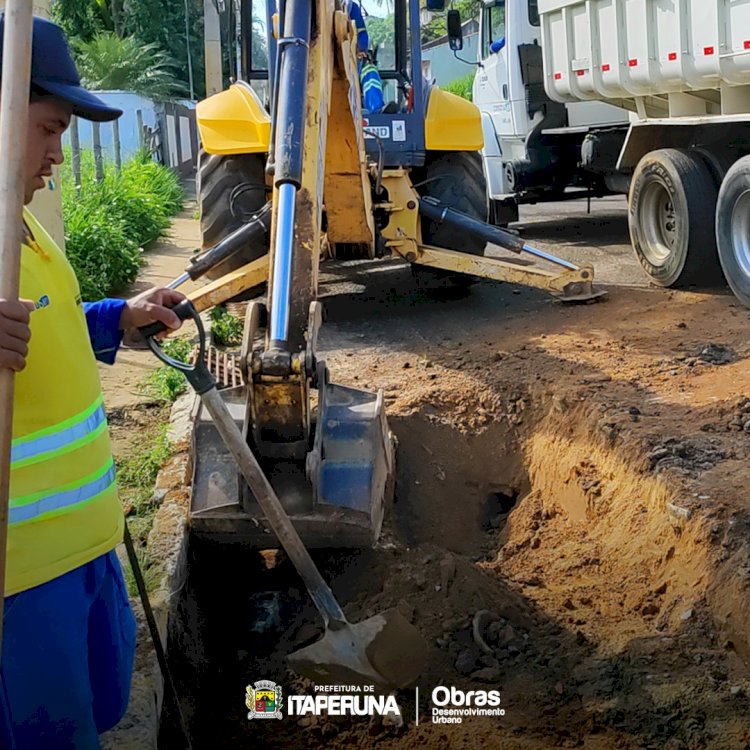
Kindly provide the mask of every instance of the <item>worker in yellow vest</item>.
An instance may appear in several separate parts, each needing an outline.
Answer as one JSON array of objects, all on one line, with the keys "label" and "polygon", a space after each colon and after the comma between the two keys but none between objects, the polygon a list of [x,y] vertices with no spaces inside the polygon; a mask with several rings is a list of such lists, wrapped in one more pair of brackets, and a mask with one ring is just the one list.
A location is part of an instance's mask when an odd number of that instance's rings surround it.
[{"label": "worker in yellow vest", "polygon": [[[0,300],[0,366],[17,371],[12,435],[8,544],[0,680],[0,748],[10,750],[95,750],[100,747],[98,735],[118,723],[127,706],[135,644],[135,623],[115,548],[123,537],[123,514],[117,495],[113,461],[95,358],[112,364],[124,330],[159,320],[174,330],[181,322],[169,308],[184,297],[170,290],[151,290],[131,300],[106,300],[89,305],[81,301],[77,280],[63,253],[33,216],[25,209],[19,302]],[[94,121],[110,121],[122,115],[83,88],[61,28],[41,18],[33,19],[32,67],[24,198],[27,205],[63,157],[61,139],[72,114]],[[0,16],[0,41],[4,19]]]}]

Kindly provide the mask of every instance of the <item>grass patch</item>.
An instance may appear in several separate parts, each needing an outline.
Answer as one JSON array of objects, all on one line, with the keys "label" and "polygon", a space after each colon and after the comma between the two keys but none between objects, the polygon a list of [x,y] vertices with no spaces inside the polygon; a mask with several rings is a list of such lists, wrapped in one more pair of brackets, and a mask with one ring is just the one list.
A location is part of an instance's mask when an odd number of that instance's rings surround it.
[{"label": "grass patch", "polygon": [[136,489],[151,488],[156,480],[157,474],[161,467],[171,455],[171,449],[166,435],[168,425],[161,424],[151,431],[150,439],[145,441],[151,444],[146,447],[142,447],[118,462],[117,469],[118,483],[122,486]]},{"label": "grass patch", "polygon": [[[183,373],[167,365],[162,365],[151,373],[147,378],[144,385],[144,391],[147,396],[163,402],[172,402],[187,389],[187,381]],[[163,351],[171,357],[183,362],[187,362],[194,348],[192,343],[187,338],[169,338],[162,346]]]},{"label": "grass patch", "polygon": [[[138,545],[134,542],[134,548],[144,580],[147,592],[149,594],[153,593],[160,580],[161,570],[160,566],[153,563],[145,547]],[[123,575],[126,585],[129,597],[135,599],[139,594],[132,568],[129,562],[122,566]],[[131,535],[135,540],[136,530],[135,525],[132,518],[127,520],[130,529]]]},{"label": "grass patch", "polygon": [[[158,581],[160,572],[150,559],[146,550],[147,537],[151,529],[158,506],[154,499],[154,487],[159,470],[165,464],[172,454],[172,448],[167,437],[168,424],[160,423],[147,428],[137,443],[138,447],[123,456],[116,456],[116,462],[119,496],[127,517],[127,521],[146,584],[150,592]],[[134,597],[137,593],[134,576],[129,566],[124,566],[124,572],[129,594]]]},{"label": "grass patch", "polygon": [[242,341],[243,325],[241,320],[227,311],[225,307],[217,306],[210,311],[212,341],[216,346],[229,346],[238,344]]}]

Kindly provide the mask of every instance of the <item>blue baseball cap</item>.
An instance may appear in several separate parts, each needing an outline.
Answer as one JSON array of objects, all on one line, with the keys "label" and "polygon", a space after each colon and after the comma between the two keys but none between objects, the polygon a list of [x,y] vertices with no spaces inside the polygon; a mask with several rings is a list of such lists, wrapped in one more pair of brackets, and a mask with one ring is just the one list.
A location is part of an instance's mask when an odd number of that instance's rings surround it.
[{"label": "blue baseball cap", "polygon": [[[32,87],[65,101],[71,104],[75,115],[91,121],[104,122],[115,120],[122,115],[122,110],[110,106],[83,87],[67,41],[63,31],[59,26],[36,15],[33,19],[33,28],[31,74]],[[0,15],[0,73],[2,68],[2,57],[5,13]]]}]

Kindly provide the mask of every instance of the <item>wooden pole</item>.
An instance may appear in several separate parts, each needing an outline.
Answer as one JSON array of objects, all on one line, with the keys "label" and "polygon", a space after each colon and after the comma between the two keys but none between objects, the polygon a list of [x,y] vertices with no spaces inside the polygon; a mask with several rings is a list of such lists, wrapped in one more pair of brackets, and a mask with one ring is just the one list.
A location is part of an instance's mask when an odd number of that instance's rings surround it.
[{"label": "wooden pole", "polygon": [[[0,154],[4,155],[0,163],[0,298],[17,301],[20,285],[20,260],[22,235],[22,213],[24,198],[24,173],[29,94],[33,8],[32,0],[7,0],[5,12],[0,109]],[[10,457],[12,434],[14,375],[13,370],[0,368],[0,649],[2,642],[2,610],[4,601],[10,478]]]},{"label": "wooden pole", "polygon": [[141,109],[136,109],[136,117],[138,134],[138,138],[139,148],[142,149],[146,148],[146,140],[144,130],[143,118],[143,114]]},{"label": "wooden pole", "polygon": [[72,169],[76,194],[79,194],[81,189],[81,158],[78,117],[72,115],[70,126],[71,154]]},{"label": "wooden pole", "polygon": [[191,101],[195,101],[195,93],[192,57],[190,45],[190,23],[189,0],[184,0],[185,18],[185,36],[187,57],[188,73],[190,97]]},{"label": "wooden pole", "polygon": [[112,121],[113,141],[115,168],[116,172],[119,174],[121,170],[121,145],[120,138],[119,121],[116,119]]},{"label": "wooden pole", "polygon": [[104,178],[104,171],[101,143],[100,126],[100,122],[92,122],[92,136],[93,152],[95,167],[95,175],[97,183],[101,183]]}]

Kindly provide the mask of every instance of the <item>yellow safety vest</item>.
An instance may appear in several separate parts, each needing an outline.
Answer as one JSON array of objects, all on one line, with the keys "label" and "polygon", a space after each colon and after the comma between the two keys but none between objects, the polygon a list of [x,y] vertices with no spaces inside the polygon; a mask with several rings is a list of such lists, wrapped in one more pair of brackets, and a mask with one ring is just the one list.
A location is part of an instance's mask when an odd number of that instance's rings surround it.
[{"label": "yellow safety vest", "polygon": [[79,285],[71,267],[61,250],[27,210],[23,216],[35,239],[22,247],[20,297],[33,300],[38,308],[31,313],[31,340],[25,369],[16,375],[11,463],[8,550],[5,589],[7,595],[42,584],[88,562],[114,548],[122,539],[124,518],[116,492],[115,473],[100,384],[81,301]]}]

